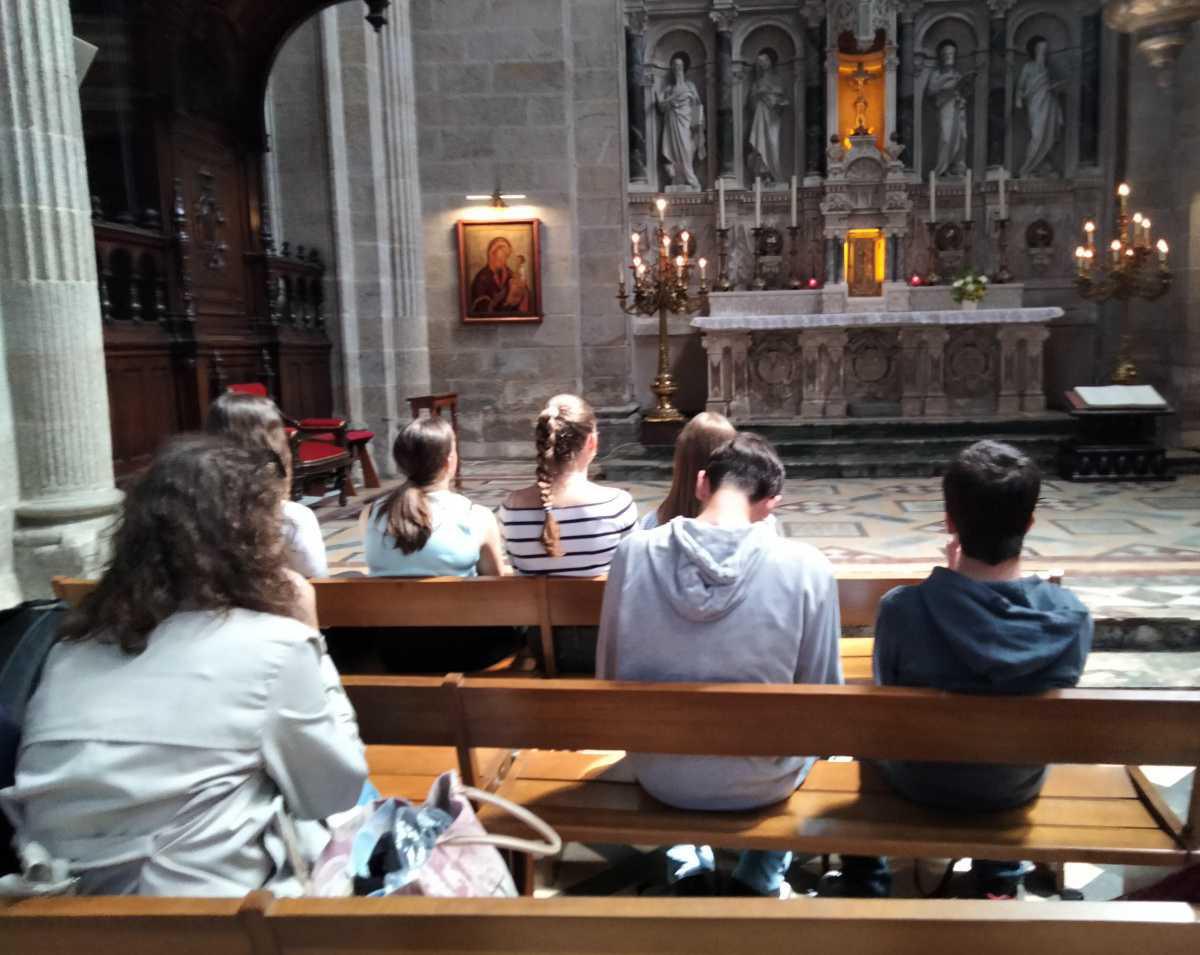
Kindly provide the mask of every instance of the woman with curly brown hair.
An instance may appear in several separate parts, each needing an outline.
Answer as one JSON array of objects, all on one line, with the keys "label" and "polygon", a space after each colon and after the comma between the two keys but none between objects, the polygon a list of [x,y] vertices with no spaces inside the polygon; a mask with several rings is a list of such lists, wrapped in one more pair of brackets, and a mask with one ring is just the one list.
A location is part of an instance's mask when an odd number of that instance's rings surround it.
[{"label": "woman with curly brown hair", "polygon": [[264,886],[281,895],[300,892],[283,839],[293,820],[317,819],[354,806],[368,771],[353,714],[317,631],[301,619],[311,613],[311,586],[286,567],[278,517],[279,461],[221,438],[196,435],[172,441],[128,494],[111,564],[93,593],[68,617],[28,708],[14,786],[0,793],[23,847],[35,842],[67,863],[81,893],[235,897]]},{"label": "woman with curly brown hair", "polygon": [[[565,394],[552,397],[536,421],[537,484],[512,493],[500,508],[501,529],[509,562],[518,574],[590,577],[605,575],[619,542],[636,528],[637,508],[626,490],[597,484],[588,479],[588,469],[598,450],[597,417],[588,403],[577,396]],[[588,672],[594,667],[596,627],[556,629],[555,639],[559,670],[566,672]]]}]

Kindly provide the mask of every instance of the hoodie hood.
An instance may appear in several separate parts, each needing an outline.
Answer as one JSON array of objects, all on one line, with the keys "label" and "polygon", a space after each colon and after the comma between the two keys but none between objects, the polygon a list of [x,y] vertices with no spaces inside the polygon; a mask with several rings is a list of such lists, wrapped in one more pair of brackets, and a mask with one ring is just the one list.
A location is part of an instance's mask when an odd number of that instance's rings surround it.
[{"label": "hoodie hood", "polygon": [[720,527],[689,518],[676,517],[670,523],[664,544],[648,549],[649,564],[660,591],[676,612],[687,619],[699,622],[717,620],[727,615],[745,599],[748,584],[756,568],[777,536],[773,528],[762,522],[738,527]]},{"label": "hoodie hood", "polygon": [[979,582],[939,566],[918,589],[932,634],[973,678],[965,686],[945,686],[946,690],[986,688],[996,693],[1022,693],[1036,685],[1038,689],[1073,686],[1081,673],[1090,645],[1090,617],[1088,611],[1069,591],[1035,577],[996,583]]}]

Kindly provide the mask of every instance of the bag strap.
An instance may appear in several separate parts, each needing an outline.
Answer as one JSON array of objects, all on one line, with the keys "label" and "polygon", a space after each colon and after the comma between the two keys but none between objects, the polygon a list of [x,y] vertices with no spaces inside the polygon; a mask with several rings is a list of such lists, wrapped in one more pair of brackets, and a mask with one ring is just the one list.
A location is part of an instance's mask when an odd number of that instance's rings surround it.
[{"label": "bag strap", "polygon": [[494,834],[450,836],[439,841],[439,845],[485,845],[527,853],[536,857],[556,856],[562,849],[562,841],[558,833],[539,817],[525,808],[498,795],[465,785],[458,785],[455,791],[469,799],[493,805],[520,821],[543,838],[541,842]]}]

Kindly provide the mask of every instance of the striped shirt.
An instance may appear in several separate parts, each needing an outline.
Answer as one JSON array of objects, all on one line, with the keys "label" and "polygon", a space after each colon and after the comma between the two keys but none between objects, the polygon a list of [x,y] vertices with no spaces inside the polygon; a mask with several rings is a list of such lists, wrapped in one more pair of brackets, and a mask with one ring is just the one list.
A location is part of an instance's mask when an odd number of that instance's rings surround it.
[{"label": "striped shirt", "polygon": [[635,529],[637,522],[637,509],[629,492],[614,488],[612,494],[601,502],[571,506],[552,506],[552,513],[558,522],[563,557],[548,556],[540,541],[546,512],[541,508],[513,508],[503,504],[499,511],[499,521],[509,563],[518,574],[591,577],[606,574],[618,543]]}]

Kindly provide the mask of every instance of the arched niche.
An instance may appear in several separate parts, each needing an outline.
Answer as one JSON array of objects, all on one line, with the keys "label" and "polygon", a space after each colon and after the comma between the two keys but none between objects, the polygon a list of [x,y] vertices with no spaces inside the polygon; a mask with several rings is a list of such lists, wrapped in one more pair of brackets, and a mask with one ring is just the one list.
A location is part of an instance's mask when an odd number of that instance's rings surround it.
[{"label": "arched niche", "polygon": [[755,109],[753,99],[756,95],[757,61],[760,54],[773,55],[774,61],[771,72],[787,104],[781,111],[779,129],[779,161],[780,175],[775,184],[787,186],[791,176],[801,170],[803,157],[803,111],[805,74],[800,52],[803,48],[800,37],[783,22],[759,19],[741,26],[734,38],[734,51],[736,80],[734,94],[734,131],[737,144],[735,170],[739,182],[751,187],[755,176],[755,164],[750,140],[753,130]]},{"label": "arched niche", "polygon": [[1023,11],[1010,19],[1008,42],[1009,79],[1008,164],[1015,177],[1020,175],[1028,157],[1031,137],[1028,108],[1017,109],[1023,72],[1032,59],[1034,40],[1043,38],[1047,45],[1046,67],[1061,111],[1062,123],[1057,132],[1057,141],[1044,163],[1033,175],[1050,178],[1071,176],[1078,163],[1078,126],[1080,83],[1079,45],[1070,25],[1059,16],[1044,8]]},{"label": "arched niche", "polygon": [[917,24],[916,39],[914,98],[914,136],[915,146],[914,165],[925,181],[936,164],[939,138],[939,121],[936,105],[926,93],[932,71],[937,68],[938,48],[949,39],[957,46],[957,65],[962,74],[974,73],[967,102],[967,165],[980,175],[986,154],[987,90],[987,68],[988,46],[985,23],[962,12],[943,14],[932,14]]},{"label": "arched niche", "polygon": [[700,98],[704,115],[703,156],[695,155],[694,170],[702,190],[713,184],[715,164],[715,125],[716,119],[714,81],[715,54],[707,36],[690,26],[674,24],[647,31],[647,48],[650,52],[646,66],[648,85],[646,91],[647,130],[653,159],[648,165],[651,188],[664,191],[668,184],[662,146],[663,128],[662,115],[656,105],[656,96],[662,92],[669,82],[672,58],[682,53],[687,62],[686,78],[695,86]]}]

